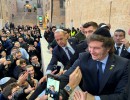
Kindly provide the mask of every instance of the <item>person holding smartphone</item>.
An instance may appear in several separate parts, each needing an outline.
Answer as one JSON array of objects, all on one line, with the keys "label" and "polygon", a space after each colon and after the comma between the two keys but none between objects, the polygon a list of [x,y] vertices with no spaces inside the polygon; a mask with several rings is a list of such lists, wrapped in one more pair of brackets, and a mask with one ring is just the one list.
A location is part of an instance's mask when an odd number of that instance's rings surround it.
[{"label": "person holding smartphone", "polygon": [[65,31],[61,29],[57,29],[54,34],[55,39],[58,45],[54,48],[52,53],[52,57],[49,64],[47,68],[46,74],[50,74],[53,70],[55,66],[56,64],[57,66],[58,61],[62,63],[64,67],[64,70],[70,69],[68,68],[71,67],[71,66],[78,57],[79,52],[78,51],[77,44],[78,46],[78,41],[74,38],[67,39],[67,37]]},{"label": "person holding smartphone", "polygon": [[37,78],[36,80],[35,78],[35,74],[34,67],[32,65],[28,65],[27,64],[26,69],[28,73],[28,79],[27,80],[31,87],[33,87],[37,88],[38,82]]}]

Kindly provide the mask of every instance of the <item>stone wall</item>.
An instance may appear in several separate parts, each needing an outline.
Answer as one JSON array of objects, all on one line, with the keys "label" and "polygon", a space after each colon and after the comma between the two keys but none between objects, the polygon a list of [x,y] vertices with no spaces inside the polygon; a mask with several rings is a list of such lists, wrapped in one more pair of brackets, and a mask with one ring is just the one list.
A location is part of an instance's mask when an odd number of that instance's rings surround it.
[{"label": "stone wall", "polygon": [[17,5],[16,0],[8,0],[7,5],[8,10],[9,20],[11,22],[13,17],[17,14]]},{"label": "stone wall", "polygon": [[[60,6],[60,1],[59,3],[60,0],[43,0],[44,5],[43,3],[44,11],[43,9],[44,13],[44,17],[45,16],[47,15],[50,23],[51,22],[52,22],[52,26],[55,25],[58,27],[62,24],[61,23],[65,24],[65,15],[62,13],[66,10],[65,9],[61,9]],[[52,2],[53,1],[53,13],[52,13],[51,12],[51,9],[52,5],[51,7]],[[51,21],[51,15],[52,14],[52,19]]]},{"label": "stone wall", "polygon": [[[79,27],[81,23],[82,24],[89,21],[96,21],[98,24],[102,22],[107,23],[111,22],[110,23],[112,28],[111,29],[112,33],[113,32],[118,28],[121,28],[125,30],[127,32],[130,27],[130,0],[66,0],[66,17],[65,21],[66,25],[66,27],[71,27],[72,23],[75,28]],[[110,4],[111,6],[111,15],[110,12]]]},{"label": "stone wall", "polygon": [[[53,8],[54,6],[53,15],[52,21],[53,20],[52,22],[54,26],[55,25],[60,26],[62,24],[60,23],[65,23],[65,15],[63,15],[61,14],[63,10],[64,9],[60,9],[60,5],[59,0],[54,0],[54,2],[53,6],[54,4]],[[55,7],[55,5],[56,5],[56,6]]]},{"label": "stone wall", "polygon": [[12,14],[15,16],[17,12],[17,9],[16,0],[1,0],[2,3],[0,5],[1,9],[0,10],[1,16],[0,17],[1,21],[0,26],[2,26],[3,27],[6,22],[11,22],[12,20]]}]

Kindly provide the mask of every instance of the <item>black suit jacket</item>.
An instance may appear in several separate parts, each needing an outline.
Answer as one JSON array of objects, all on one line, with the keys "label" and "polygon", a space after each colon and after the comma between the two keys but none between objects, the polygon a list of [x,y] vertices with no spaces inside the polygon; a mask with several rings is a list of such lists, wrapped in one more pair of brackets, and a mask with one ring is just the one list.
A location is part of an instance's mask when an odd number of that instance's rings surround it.
[{"label": "black suit jacket", "polygon": [[75,53],[71,59],[69,60],[65,52],[62,48],[63,47],[61,47],[58,45],[53,49],[52,56],[51,60],[47,68],[47,70],[52,70],[54,65],[58,65],[57,64],[58,61],[62,63],[63,64],[65,68],[63,69],[68,69],[78,57],[78,50],[76,46],[77,46],[78,42],[73,38],[69,39],[68,41],[73,49],[75,50]]},{"label": "black suit jacket", "polygon": [[[130,59],[130,54],[127,50],[125,46],[126,45],[123,45],[122,50],[120,56],[125,58]],[[115,51],[116,53],[116,48]]]},{"label": "black suit jacket", "polygon": [[129,61],[127,59],[114,55],[109,55],[107,63],[105,69],[104,74],[102,78],[104,78],[101,80],[103,80],[100,86],[100,88],[98,91],[97,86],[98,83],[97,78],[97,68],[96,61],[93,60],[90,54],[86,52],[87,53],[81,53],[78,59],[77,59],[73,65],[64,75],[60,76],[61,82],[61,88],[65,88],[63,87],[68,83],[69,79],[69,75],[74,71],[77,66],[79,66],[81,70],[82,75],[82,79],[79,86],[84,91],[86,91],[93,95],[101,95],[102,98],[105,95],[117,93],[121,93],[124,89],[125,85],[126,86],[128,78],[128,69],[127,69],[129,65]]}]

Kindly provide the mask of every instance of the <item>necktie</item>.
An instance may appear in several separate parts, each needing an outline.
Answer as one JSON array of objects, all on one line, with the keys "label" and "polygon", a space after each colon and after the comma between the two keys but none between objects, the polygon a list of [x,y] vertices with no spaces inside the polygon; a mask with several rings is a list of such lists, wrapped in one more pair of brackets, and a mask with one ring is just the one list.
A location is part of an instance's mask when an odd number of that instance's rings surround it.
[{"label": "necktie", "polygon": [[119,55],[119,51],[120,47],[117,47],[116,50],[115,54]]},{"label": "necktie", "polygon": [[98,70],[98,88],[100,88],[100,86],[102,79],[103,74],[102,67],[102,62],[98,61],[97,60]]},{"label": "necktie", "polygon": [[64,48],[66,49],[69,55],[69,57],[67,58],[71,59],[73,55],[71,51],[70,51],[68,47]]}]

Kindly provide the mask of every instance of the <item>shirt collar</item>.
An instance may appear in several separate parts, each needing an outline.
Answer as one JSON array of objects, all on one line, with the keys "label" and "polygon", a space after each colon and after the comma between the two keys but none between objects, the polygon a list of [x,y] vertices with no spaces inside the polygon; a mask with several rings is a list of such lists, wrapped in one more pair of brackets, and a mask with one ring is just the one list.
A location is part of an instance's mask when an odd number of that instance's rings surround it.
[{"label": "shirt collar", "polygon": [[101,62],[106,65],[109,55],[109,53],[104,59],[99,62]]},{"label": "shirt collar", "polygon": [[68,41],[67,42],[66,46],[63,47],[61,47],[65,50],[66,47],[70,47],[70,45]]},{"label": "shirt collar", "polygon": [[123,44],[122,44],[119,46],[117,46],[116,42],[115,44],[115,48],[119,47],[122,48],[123,46]]}]

